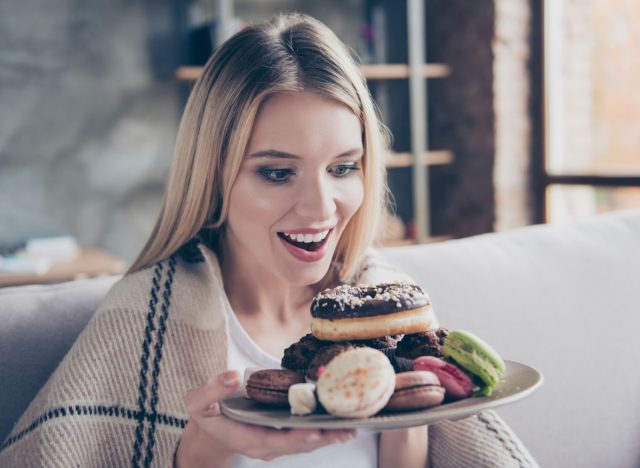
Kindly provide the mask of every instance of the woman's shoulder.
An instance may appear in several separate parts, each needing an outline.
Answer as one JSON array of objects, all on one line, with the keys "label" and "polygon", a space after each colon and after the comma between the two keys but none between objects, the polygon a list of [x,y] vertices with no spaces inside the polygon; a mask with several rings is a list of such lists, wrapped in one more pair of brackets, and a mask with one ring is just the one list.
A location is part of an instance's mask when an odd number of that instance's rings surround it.
[{"label": "woman's shoulder", "polygon": [[156,265],[131,273],[127,273],[113,285],[104,298],[100,305],[100,309],[111,308],[134,307],[137,305],[144,305],[149,299],[149,291],[154,282],[155,272],[157,268]]},{"label": "woman's shoulder", "polygon": [[[192,257],[187,258],[178,252],[168,258],[143,269],[127,274],[114,284],[101,303],[98,311],[99,315],[108,312],[120,312],[124,311],[145,314],[154,309],[159,311],[167,309],[172,317],[195,322],[201,326],[207,328],[215,325],[209,321],[218,316],[210,311],[222,310],[222,298],[224,293],[215,256],[205,255],[196,263]],[[208,320],[203,319],[206,314]],[[218,324],[218,320],[213,320]]]},{"label": "woman's shoulder", "polygon": [[127,273],[112,286],[101,305],[103,307],[117,308],[122,307],[130,307],[138,305],[146,306],[150,299],[150,296],[168,293],[173,287],[178,275],[180,279],[180,288],[188,287],[190,283],[196,279],[198,275],[188,275],[183,271],[186,263],[179,254],[173,254],[169,258],[159,261],[154,264],[136,271]]}]

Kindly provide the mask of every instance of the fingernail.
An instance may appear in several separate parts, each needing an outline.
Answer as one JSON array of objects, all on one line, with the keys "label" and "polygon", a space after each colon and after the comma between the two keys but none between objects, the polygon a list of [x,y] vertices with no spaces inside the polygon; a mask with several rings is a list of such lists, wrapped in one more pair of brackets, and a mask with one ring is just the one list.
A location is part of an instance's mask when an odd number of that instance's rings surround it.
[{"label": "fingernail", "polygon": [[237,372],[233,371],[229,371],[222,374],[222,381],[225,386],[232,386],[237,383],[238,379],[238,375]]},{"label": "fingernail", "polygon": [[321,440],[322,438],[320,434],[316,433],[312,433],[306,437],[305,442],[311,443],[312,442],[317,442]]},{"label": "fingernail", "polygon": [[344,443],[349,441],[355,438],[355,433],[347,433],[341,437],[341,442]]},{"label": "fingernail", "polygon": [[218,404],[216,403],[215,403],[211,405],[201,414],[205,417],[212,417],[216,416],[220,414],[220,409]]}]

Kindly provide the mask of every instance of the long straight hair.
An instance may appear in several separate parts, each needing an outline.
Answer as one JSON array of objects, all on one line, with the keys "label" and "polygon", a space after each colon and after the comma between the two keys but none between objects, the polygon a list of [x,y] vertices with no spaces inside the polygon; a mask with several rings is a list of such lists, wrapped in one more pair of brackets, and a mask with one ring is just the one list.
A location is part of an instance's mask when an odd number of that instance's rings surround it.
[{"label": "long straight hair", "polygon": [[337,245],[329,275],[337,276],[344,281],[355,273],[367,249],[376,239],[387,199],[386,175],[382,157],[388,140],[364,80],[345,45],[321,22],[300,13],[276,16],[270,21],[249,26],[228,39],[209,60],[191,92],[180,123],[169,178],[160,213],[148,240],[128,273],[145,268],[167,258],[197,235],[221,256],[225,222],[228,216],[230,191],[240,169],[256,116],[261,105],[268,97],[281,92],[312,92],[346,105],[361,121],[364,152],[362,166],[364,181],[364,200],[346,227]]}]

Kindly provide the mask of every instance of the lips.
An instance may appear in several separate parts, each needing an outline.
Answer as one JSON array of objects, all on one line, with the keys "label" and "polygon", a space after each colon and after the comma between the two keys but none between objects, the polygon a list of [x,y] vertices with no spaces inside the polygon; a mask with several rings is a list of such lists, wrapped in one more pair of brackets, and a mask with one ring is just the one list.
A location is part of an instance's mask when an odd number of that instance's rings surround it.
[{"label": "lips", "polygon": [[298,248],[312,252],[318,250],[326,241],[333,228],[325,228],[323,229],[301,229],[288,231],[278,232],[278,236],[286,242]]},{"label": "lips", "polygon": [[308,262],[317,261],[324,257],[328,243],[334,228],[320,230],[302,230],[279,232],[277,234],[287,251],[293,255],[297,259]]},{"label": "lips", "polygon": [[305,235],[297,235],[300,237],[305,236],[304,240],[292,239],[288,234],[278,232],[278,236],[286,242],[298,248],[308,251],[312,252],[318,250],[325,243],[328,236],[328,230],[323,237],[319,237],[323,235],[320,234],[313,236],[309,234]]}]

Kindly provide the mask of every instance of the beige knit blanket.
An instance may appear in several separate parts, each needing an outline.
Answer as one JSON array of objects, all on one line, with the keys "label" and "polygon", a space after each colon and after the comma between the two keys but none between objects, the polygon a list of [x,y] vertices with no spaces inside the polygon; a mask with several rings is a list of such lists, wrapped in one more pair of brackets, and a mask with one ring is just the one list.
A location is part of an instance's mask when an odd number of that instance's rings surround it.
[{"label": "beige knit blanket", "polygon": [[[0,467],[78,467],[171,466],[173,456],[188,417],[182,399],[187,391],[226,369],[228,330],[223,309],[223,290],[218,262],[214,254],[204,246],[192,242],[168,259],[142,271],[126,276],[113,287],[84,331],[1,446]],[[430,428],[430,459],[432,467],[526,467],[537,466],[525,448],[504,423],[494,413],[486,412],[462,421],[441,423]],[[379,282],[407,278],[397,270],[371,257],[356,282]]]}]

